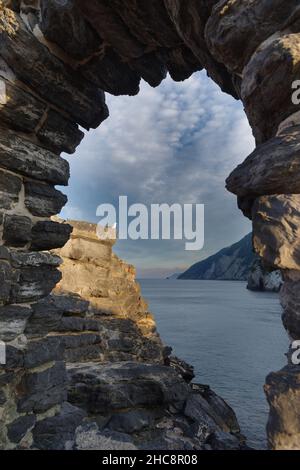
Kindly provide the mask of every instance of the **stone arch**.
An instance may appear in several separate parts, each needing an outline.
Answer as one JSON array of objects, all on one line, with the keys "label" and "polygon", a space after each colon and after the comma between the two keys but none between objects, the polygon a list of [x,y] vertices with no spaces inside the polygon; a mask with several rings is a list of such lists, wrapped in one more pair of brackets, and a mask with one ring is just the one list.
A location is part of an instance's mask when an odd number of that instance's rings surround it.
[{"label": "stone arch", "polygon": [[[240,209],[253,221],[253,242],[255,250],[267,264],[282,268],[285,284],[281,294],[284,308],[283,322],[291,337],[297,339],[299,334],[298,289],[300,282],[299,271],[298,218],[299,210],[298,151],[299,119],[298,106],[291,100],[293,82],[299,78],[300,11],[297,0],[220,0],[156,0],[150,1],[120,0],[64,0],[1,0],[0,5],[0,168],[1,224],[0,273],[1,328],[6,331],[8,362],[0,377],[0,382],[11,391],[11,398],[0,396],[4,404],[4,417],[1,432],[3,446],[16,447],[9,435],[6,424],[20,420],[17,424],[29,429],[35,427],[35,414],[49,416],[65,400],[64,369],[57,343],[47,335],[47,348],[42,340],[28,341],[24,328],[34,309],[37,317],[42,310],[36,307],[52,290],[60,278],[58,257],[45,251],[63,246],[70,236],[71,227],[49,219],[65,205],[66,198],[55,186],[68,184],[69,170],[67,162],[59,155],[63,152],[73,153],[83,137],[79,124],[87,129],[97,127],[108,115],[104,93],[135,95],[138,91],[141,78],[157,87],[168,71],[174,80],[184,80],[194,72],[204,68],[223,91],[242,100],[258,147],[227,179],[227,188],[237,196]],[[300,448],[299,396],[299,368],[290,362],[283,370],[269,376],[265,387],[271,410],[268,428],[269,443],[272,448]],[[40,403],[37,398],[40,387],[45,389],[45,403]],[[13,319],[17,329],[8,333],[5,325]]]}]

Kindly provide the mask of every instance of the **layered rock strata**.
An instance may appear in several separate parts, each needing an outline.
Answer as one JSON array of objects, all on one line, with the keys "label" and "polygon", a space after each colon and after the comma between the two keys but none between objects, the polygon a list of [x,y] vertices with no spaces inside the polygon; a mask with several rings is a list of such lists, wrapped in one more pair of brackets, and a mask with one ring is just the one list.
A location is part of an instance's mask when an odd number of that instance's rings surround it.
[{"label": "layered rock strata", "polygon": [[[112,251],[115,240],[98,238],[96,225],[84,222],[67,221],[73,227],[71,238],[63,248],[55,251],[63,261],[60,267],[62,278],[56,287],[53,297],[55,303],[78,302],[85,306],[84,310],[74,308],[74,313],[64,314],[51,337],[60,339],[63,345],[68,377],[68,402],[85,413],[86,418],[75,432],[75,447],[80,448],[104,448],[111,445],[121,448],[150,449],[199,449],[220,446],[239,449],[244,445],[234,413],[226,403],[205,386],[187,385],[193,377],[193,371],[187,364],[170,355],[171,349],[163,344],[156,330],[155,322],[141,293],[140,288],[135,279],[135,269],[118,258]],[[49,443],[44,436],[45,430],[38,428],[36,434],[40,448],[46,448]]]},{"label": "layered rock strata", "polygon": [[[58,343],[50,334],[60,314],[50,293],[60,279],[59,259],[46,251],[64,246],[72,229],[49,219],[52,215],[57,214],[66,202],[66,197],[54,186],[67,184],[69,176],[68,163],[59,155],[63,152],[73,153],[83,136],[79,125],[87,129],[97,127],[108,115],[104,93],[133,95],[138,92],[141,78],[156,87],[169,72],[174,80],[182,80],[204,67],[212,79],[226,92],[242,100],[257,143],[257,149],[227,180],[227,188],[238,196],[239,207],[253,220],[254,248],[266,263],[283,270],[285,282],[283,291],[284,323],[291,337],[298,337],[299,315],[297,287],[299,280],[298,226],[299,210],[298,164],[299,108],[291,98],[295,81],[299,80],[300,13],[298,0],[175,0],[169,1],[69,0],[62,2],[54,0],[1,0],[0,5],[0,244],[1,306],[0,323],[1,339],[7,341],[7,363],[0,373],[1,401],[1,447],[32,446],[33,431],[38,422],[40,436],[43,421],[50,419],[49,427],[60,426],[69,420],[75,428],[83,413],[64,405],[66,373]],[[271,409],[268,431],[270,448],[300,448],[299,391],[299,369],[290,363],[285,369],[267,378],[266,390]],[[99,432],[90,428],[90,435],[97,438]]]}]

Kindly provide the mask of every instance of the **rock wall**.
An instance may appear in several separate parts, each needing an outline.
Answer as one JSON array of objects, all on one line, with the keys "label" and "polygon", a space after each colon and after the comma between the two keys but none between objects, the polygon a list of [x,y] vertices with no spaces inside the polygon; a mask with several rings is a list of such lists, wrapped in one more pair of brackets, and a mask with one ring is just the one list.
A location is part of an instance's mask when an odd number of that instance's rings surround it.
[{"label": "rock wall", "polygon": [[274,292],[278,293],[283,285],[283,281],[281,271],[277,269],[268,269],[264,266],[258,257],[253,263],[248,278],[247,289],[254,291],[261,291]]},{"label": "rock wall", "polygon": [[[135,268],[125,263],[114,254],[112,250],[115,240],[111,239],[103,241],[97,237],[97,225],[84,222],[68,221],[73,229],[71,238],[63,248],[54,252],[62,258],[63,262],[60,267],[62,279],[54,291],[59,294],[75,294],[89,302],[89,324],[94,322],[98,331],[101,325],[101,347],[97,346],[94,352],[88,358],[104,361],[134,361],[159,363],[163,364],[169,355],[170,349],[163,345],[157,332],[154,319],[148,309],[148,305],[142,297],[139,285],[135,279]],[[82,358],[77,356],[76,361],[87,358],[83,349],[81,349]],[[75,322],[73,326],[76,332],[78,319],[74,318]],[[72,327],[72,317],[67,320]],[[80,341],[80,330],[78,340]]]},{"label": "rock wall", "polygon": [[[242,100],[257,143],[257,148],[227,179],[227,188],[238,196],[239,207],[253,222],[254,248],[267,264],[283,270],[285,285],[281,293],[284,310],[283,321],[292,339],[299,337],[299,291],[300,275],[298,238],[299,224],[299,109],[291,100],[293,81],[299,79],[300,10],[298,0],[152,0],[121,0],[65,0],[1,0],[0,5],[0,212],[1,340],[7,341],[7,362],[0,375],[1,418],[0,433],[1,447],[31,446],[47,427],[57,428],[68,422],[74,427],[82,418],[82,410],[75,411],[63,403],[66,398],[66,373],[59,340],[50,333],[56,330],[56,318],[73,313],[74,307],[58,305],[49,294],[61,277],[59,270],[60,259],[48,250],[62,247],[69,238],[71,228],[50,219],[66,202],[66,198],[55,186],[68,184],[69,170],[67,162],[59,155],[63,152],[73,153],[83,136],[79,125],[87,129],[97,127],[108,115],[104,93],[133,95],[138,92],[141,78],[156,87],[169,72],[174,80],[182,80],[203,67],[222,90]],[[268,431],[270,448],[300,448],[299,389],[300,366],[289,364],[283,370],[267,377],[266,391],[271,410]]]}]

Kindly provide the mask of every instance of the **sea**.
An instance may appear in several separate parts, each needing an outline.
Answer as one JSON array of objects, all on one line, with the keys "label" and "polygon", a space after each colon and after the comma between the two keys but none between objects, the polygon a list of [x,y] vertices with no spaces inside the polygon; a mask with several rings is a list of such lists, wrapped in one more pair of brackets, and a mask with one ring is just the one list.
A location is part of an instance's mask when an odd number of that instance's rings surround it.
[{"label": "sea", "polygon": [[232,406],[240,423],[242,433],[246,436],[248,445],[254,448],[263,449],[267,446],[265,429],[268,417],[268,408],[263,389],[266,375],[283,367],[286,362],[285,354],[288,348],[288,339],[281,322],[281,309],[277,293],[247,291],[245,282],[233,281],[162,280],[143,279],[139,281],[141,286],[143,295],[149,303],[149,309],[155,316],[159,333],[166,344],[173,347],[173,353],[194,366],[196,376],[194,382],[208,385]]}]

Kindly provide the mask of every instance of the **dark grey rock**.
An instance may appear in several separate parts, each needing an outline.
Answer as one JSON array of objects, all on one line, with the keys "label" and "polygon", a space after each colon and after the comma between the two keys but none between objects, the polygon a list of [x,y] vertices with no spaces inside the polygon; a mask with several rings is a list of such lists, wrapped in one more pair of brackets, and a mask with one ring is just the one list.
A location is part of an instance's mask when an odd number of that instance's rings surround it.
[{"label": "dark grey rock", "polygon": [[81,334],[65,335],[60,336],[63,345],[65,350],[64,356],[66,361],[71,363],[76,362],[81,362],[100,359],[102,351],[101,341],[101,337],[98,335],[90,333],[85,333]]},{"label": "dark grey rock", "polygon": [[46,363],[53,361],[61,361],[63,358],[64,350],[63,341],[58,337],[52,337],[50,336],[37,341],[30,341],[27,346],[24,356],[24,366],[27,368],[32,368],[37,367]]},{"label": "dark grey rock", "polygon": [[102,413],[106,414],[112,411],[126,408],[159,406],[160,405],[174,405],[178,410],[182,408],[189,393],[188,387],[183,380],[171,368],[159,365],[154,365],[138,363],[125,363],[105,364],[77,364],[68,368],[69,382],[69,401],[74,404],[82,407],[92,414]]},{"label": "dark grey rock", "polygon": [[51,0],[41,0],[41,18],[40,27],[46,38],[50,41],[58,45],[71,57],[80,60],[84,59],[92,55],[100,49],[101,39],[84,18],[74,0],[70,0],[67,2],[59,2]]},{"label": "dark grey rock", "polygon": [[137,409],[126,412],[113,415],[108,424],[108,428],[114,431],[122,432],[131,434],[139,431],[145,428],[149,427],[154,418],[153,414],[147,410]]},{"label": "dark grey rock", "polygon": [[41,413],[54,406],[61,403],[66,400],[66,371],[64,362],[55,362],[54,365],[45,370],[38,372],[27,373],[22,379],[19,389],[18,404],[18,412],[30,412]]},{"label": "dark grey rock", "polygon": [[62,310],[65,316],[84,316],[88,310],[89,306],[89,302],[83,299],[79,296],[75,294],[71,294],[65,295],[58,295],[56,294],[51,296],[54,304],[58,309]]},{"label": "dark grey rock", "polygon": [[166,365],[168,365],[174,369],[179,375],[181,375],[184,380],[188,383],[195,377],[194,371],[194,367],[188,364],[184,361],[175,356],[171,356],[166,359]]},{"label": "dark grey rock", "polygon": [[0,137],[0,163],[2,167],[12,171],[16,171],[20,174],[35,179],[42,180],[51,184],[67,185],[69,178],[69,165],[67,161],[50,151],[38,146],[37,145],[21,136],[16,132],[11,130],[5,129],[5,131],[1,130]]},{"label": "dark grey rock", "polygon": [[29,217],[14,215],[6,215],[4,221],[3,235],[3,239],[6,245],[14,247],[21,247],[27,244],[31,239],[31,233],[32,223]]},{"label": "dark grey rock", "polygon": [[0,247],[0,260],[4,260],[9,261],[10,259],[10,253],[9,249],[5,247],[2,244]]},{"label": "dark grey rock", "polygon": [[76,148],[80,143],[84,137],[84,133],[80,130],[76,124],[68,120],[54,110],[50,110],[46,120],[43,125],[39,130],[37,134],[41,142],[56,153],[65,152],[71,154],[75,152]]},{"label": "dark grey rock", "polygon": [[6,363],[4,367],[9,370],[10,369],[23,368],[24,366],[24,348],[17,345],[7,344],[6,345]]},{"label": "dark grey rock", "polygon": [[121,60],[119,56],[112,50],[106,50],[105,55],[96,57],[82,66],[81,71],[84,75],[87,78],[107,92],[114,95],[135,95],[139,92],[140,76],[136,71],[130,68],[128,64]]},{"label": "dark grey rock", "polygon": [[38,266],[26,267],[22,269],[17,283],[12,284],[11,289],[11,301],[15,303],[21,303],[34,302],[50,294],[56,285],[61,279],[61,272],[51,265],[46,265],[42,266]]},{"label": "dark grey rock", "polygon": [[18,336],[22,334],[25,330],[26,324],[32,312],[31,308],[14,305],[9,305],[0,307],[0,339],[7,342],[12,341]]},{"label": "dark grey rock", "polygon": [[67,201],[67,197],[61,192],[57,190],[52,186],[39,182],[25,180],[25,205],[30,212],[35,216],[44,217],[49,217],[58,214]]},{"label": "dark grey rock", "polygon": [[9,371],[3,370],[3,366],[1,369],[0,367],[0,386],[5,386],[11,383],[12,383],[15,378],[15,372],[13,371]]},{"label": "dark grey rock", "polygon": [[72,227],[67,224],[61,224],[57,222],[51,221],[38,221],[34,226],[32,230],[32,239],[31,250],[50,250],[55,248],[59,248],[64,246],[68,240],[72,231]]},{"label": "dark grey rock", "polygon": [[214,420],[215,414],[210,410],[208,405],[205,401],[200,395],[196,394],[190,394],[185,405],[184,414],[199,425],[199,429],[198,433],[202,441],[204,442],[210,434],[220,429],[218,425]]},{"label": "dark grey rock", "polygon": [[153,53],[148,53],[150,54],[145,54],[141,57],[134,60],[129,64],[134,70],[138,72],[143,79],[152,87],[156,87],[166,78],[167,74],[167,69],[165,64],[157,55]]},{"label": "dark grey rock", "polygon": [[38,89],[39,95],[59,108],[67,110],[74,120],[86,128],[97,127],[102,121],[108,117],[108,110],[105,104],[105,100],[104,93],[95,86],[76,74],[72,73],[72,69],[68,67],[51,53],[27,28],[21,19],[16,15],[17,24],[15,27],[15,34],[11,35],[1,31],[0,44],[0,55],[14,71],[18,78],[24,82],[30,84],[32,88]]},{"label": "dark grey rock", "polygon": [[239,439],[235,436],[229,433],[228,433],[221,431],[217,431],[210,436],[207,441],[207,444],[209,444],[213,450],[240,450],[242,445]]},{"label": "dark grey rock", "polygon": [[5,124],[14,129],[27,132],[34,132],[43,115],[46,108],[46,104],[36,98],[29,92],[22,89],[15,84],[1,77],[1,81],[4,85],[7,98],[4,106],[1,106],[0,111],[0,121]]},{"label": "dark grey rock", "polygon": [[7,399],[5,394],[3,390],[0,390],[0,406],[2,406],[6,403]]},{"label": "dark grey rock", "polygon": [[11,423],[7,426],[8,437],[11,441],[15,443],[19,443],[29,430],[31,430],[34,426],[36,419],[36,417],[32,414],[30,415],[22,416]]},{"label": "dark grey rock", "polygon": [[237,418],[232,408],[218,395],[208,386],[196,384],[191,384],[194,391],[202,396],[209,406],[208,412],[220,426],[224,431],[229,431],[235,433],[239,433],[240,429]]},{"label": "dark grey rock", "polygon": [[231,192],[241,197],[253,198],[264,195],[300,193],[300,165],[299,161],[300,145],[300,141],[299,136],[300,126],[294,126],[286,129],[278,136],[257,147],[246,159],[246,160],[235,169],[226,180],[226,188]]},{"label": "dark grey rock", "polygon": [[85,411],[73,406],[66,401],[62,406],[60,413],[53,417],[42,420],[37,423],[33,431],[34,447],[40,450],[69,450],[73,447],[75,439],[75,430],[81,423],[85,416]]},{"label": "dark grey rock", "polygon": [[61,319],[63,315],[63,311],[55,302],[53,296],[49,296],[32,305],[32,315],[27,325],[25,332],[26,335],[32,337],[36,337],[50,333],[52,331],[57,331],[59,327]]},{"label": "dark grey rock", "polygon": [[121,450],[138,450],[135,446],[131,437],[127,434],[114,431],[110,430],[106,430],[100,431],[95,421],[90,423],[85,423],[79,427],[76,431],[76,450]]},{"label": "dark grey rock", "polygon": [[13,280],[14,280],[14,274],[10,265],[7,261],[1,260],[0,261],[0,302],[4,303],[8,303],[10,299]]},{"label": "dark grey rock", "polygon": [[215,58],[226,65],[230,71],[242,73],[244,66],[248,63],[256,49],[267,39],[275,33],[283,28],[286,23],[288,18],[299,5],[298,0],[273,0],[271,3],[267,0],[252,0],[249,4],[249,0],[236,0],[224,9],[224,2],[220,2],[213,11],[208,21],[206,28],[206,37],[209,47]]},{"label": "dark grey rock", "polygon": [[102,329],[101,324],[102,323],[96,320],[81,318],[69,316],[65,317],[63,317],[56,331],[63,332],[72,332],[95,331],[101,331]]},{"label": "dark grey rock", "polygon": [[18,201],[20,192],[22,187],[22,180],[17,176],[5,171],[0,170],[0,204],[2,209],[6,209],[8,210],[12,208]]}]

